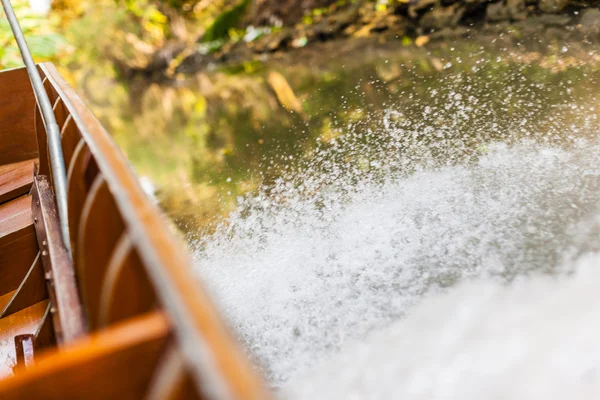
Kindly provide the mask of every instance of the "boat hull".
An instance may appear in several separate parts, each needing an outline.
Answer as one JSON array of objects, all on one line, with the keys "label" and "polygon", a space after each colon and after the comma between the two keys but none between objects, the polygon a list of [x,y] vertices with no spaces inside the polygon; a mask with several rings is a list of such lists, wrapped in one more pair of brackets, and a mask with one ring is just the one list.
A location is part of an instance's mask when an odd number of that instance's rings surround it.
[{"label": "boat hull", "polygon": [[52,64],[39,64],[39,69],[59,127],[67,175],[67,194],[70,255],[61,236],[48,152],[45,126],[23,68],[0,73],[0,273],[0,398],[161,398],[266,399],[269,393],[225,327],[216,309],[198,281],[191,274],[191,260],[184,247],[171,233],[165,218],[145,194],[128,164],[109,135],[78,96],[65,82]]}]

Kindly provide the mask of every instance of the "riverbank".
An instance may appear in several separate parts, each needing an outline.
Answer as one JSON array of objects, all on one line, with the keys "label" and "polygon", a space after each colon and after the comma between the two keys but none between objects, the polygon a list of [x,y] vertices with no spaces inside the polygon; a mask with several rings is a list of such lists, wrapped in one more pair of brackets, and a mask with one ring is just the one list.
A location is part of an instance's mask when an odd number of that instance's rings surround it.
[{"label": "riverbank", "polygon": [[316,9],[305,15],[302,21],[292,26],[256,28],[250,25],[225,40],[195,43],[191,46],[170,46],[171,51],[158,51],[162,58],[160,62],[153,62],[142,68],[130,68],[122,66],[124,74],[130,79],[140,78],[152,81],[172,80],[180,74],[189,74],[217,67],[254,61],[265,61],[278,55],[316,46],[325,42],[343,43],[349,40],[374,38],[380,42],[390,42],[400,46],[422,47],[434,42],[445,41],[449,39],[488,36],[493,40],[506,34],[518,40],[534,35],[543,39],[579,40],[595,42],[600,40],[600,9],[594,7],[593,3],[575,2],[567,0],[513,0],[492,2],[485,0],[411,0],[386,4],[371,1],[339,2],[327,8]]}]

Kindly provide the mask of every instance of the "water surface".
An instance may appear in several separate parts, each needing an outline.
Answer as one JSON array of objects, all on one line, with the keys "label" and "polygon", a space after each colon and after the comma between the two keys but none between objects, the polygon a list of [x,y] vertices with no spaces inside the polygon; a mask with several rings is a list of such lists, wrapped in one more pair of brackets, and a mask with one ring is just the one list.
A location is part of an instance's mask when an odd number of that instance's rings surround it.
[{"label": "water surface", "polygon": [[[186,235],[197,259],[196,274],[213,294],[224,316],[272,387],[293,398],[389,398],[390,392],[425,398],[477,398],[490,387],[501,387],[498,397],[527,396],[529,388],[517,381],[519,368],[553,381],[557,374],[568,380],[564,393],[592,395],[600,384],[589,370],[600,367],[599,358],[585,357],[563,328],[553,339],[538,344],[535,338],[565,322],[597,333],[597,323],[581,319],[591,313],[577,292],[589,293],[588,279],[598,278],[594,270],[600,245],[600,147],[597,97],[600,92],[599,57],[592,44],[564,42],[544,37],[519,41],[501,36],[486,40],[464,39],[423,48],[403,47],[401,43],[346,45],[324,44],[322,48],[202,73],[168,88],[153,86],[135,99],[141,111],[123,119],[144,129],[144,134],[134,137],[116,136],[141,175],[147,175],[157,189],[158,200]],[[576,360],[562,369],[551,369],[545,364],[567,359]],[[548,393],[541,380],[530,387],[535,396]],[[560,290],[560,310],[550,299]],[[468,379],[475,372],[481,374],[476,381]],[[561,347],[560,360],[552,358]]]}]

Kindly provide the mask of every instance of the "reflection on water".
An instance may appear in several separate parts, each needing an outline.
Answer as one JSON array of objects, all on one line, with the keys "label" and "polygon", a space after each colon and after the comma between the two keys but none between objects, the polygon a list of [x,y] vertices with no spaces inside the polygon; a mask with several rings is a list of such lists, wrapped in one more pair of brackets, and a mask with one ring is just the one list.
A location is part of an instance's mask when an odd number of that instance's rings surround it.
[{"label": "reflection on water", "polygon": [[[240,340],[275,388],[292,381],[290,388],[324,387],[319,377],[349,362],[336,353],[351,354],[367,363],[347,371],[327,393],[339,393],[340,398],[372,392],[382,370],[403,374],[409,363],[370,371],[368,363],[391,363],[403,353],[381,360],[380,340],[399,347],[404,336],[416,342],[424,329],[413,328],[423,308],[404,324],[400,322],[422,298],[449,290],[462,280],[480,277],[493,281],[494,293],[523,275],[569,274],[587,253],[600,250],[600,182],[597,95],[600,91],[599,58],[594,50],[582,43],[499,42],[482,46],[468,40],[427,49],[399,48],[397,43],[333,52],[328,47],[302,65],[292,59],[242,65],[236,70],[206,72],[179,83],[185,87],[153,88],[136,97],[142,113],[126,118],[141,134],[116,136],[138,170],[158,185],[158,200],[188,236],[196,252],[198,275],[206,282]],[[552,295],[553,285],[531,283],[535,296],[493,300],[480,306],[505,311],[522,301],[535,302],[538,296]],[[441,394],[414,389],[419,382],[405,375],[405,381],[390,379],[379,398],[396,391],[443,398]],[[482,290],[459,289],[455,305],[480,304]],[[450,325],[445,307],[425,307],[442,329]],[[361,375],[363,392],[341,392],[355,374]],[[456,340],[451,350],[468,358],[473,349]],[[447,335],[469,335],[459,326]],[[540,303],[539,312],[546,312],[549,305]],[[449,366],[447,374],[459,373]],[[537,304],[528,309],[535,315]]]},{"label": "reflection on water", "polygon": [[[110,98],[100,99],[97,91],[89,100],[141,175],[149,177],[159,189],[158,198],[167,211],[184,231],[194,232],[234,209],[236,197],[274,180],[289,166],[310,158],[317,144],[328,142],[347,130],[348,124],[365,129],[378,129],[384,122],[384,113],[394,109],[390,123],[409,118],[415,129],[436,129],[462,136],[464,152],[494,140],[538,135],[555,140],[557,127],[580,115],[579,107],[587,109],[594,106],[599,58],[581,43],[568,44],[568,52],[563,52],[564,43],[550,43],[547,48],[535,41],[527,48],[509,41],[495,44],[483,40],[441,44],[429,48],[403,47],[398,43],[323,44],[323,49],[307,49],[279,59],[275,57],[267,63],[253,62],[212,72],[208,71],[183,79],[172,86],[152,86],[141,92],[133,85],[128,99],[121,90],[110,90]],[[559,109],[562,121],[536,117],[554,113]],[[570,111],[562,109],[573,105],[578,108]]]}]

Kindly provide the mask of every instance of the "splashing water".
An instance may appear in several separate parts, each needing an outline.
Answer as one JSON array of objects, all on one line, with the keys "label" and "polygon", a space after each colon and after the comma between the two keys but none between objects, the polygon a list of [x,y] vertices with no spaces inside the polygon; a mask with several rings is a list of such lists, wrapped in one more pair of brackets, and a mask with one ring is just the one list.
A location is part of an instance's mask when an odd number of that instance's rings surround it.
[{"label": "splashing water", "polygon": [[[502,285],[521,275],[542,272],[562,275],[576,270],[576,261],[586,253],[600,249],[600,142],[596,137],[596,115],[588,115],[580,108],[566,103],[541,115],[540,97],[499,118],[489,101],[469,93],[468,85],[459,95],[452,87],[431,94],[435,98],[422,106],[419,112],[390,109],[377,127],[351,126],[336,139],[326,143],[290,169],[281,178],[239,201],[238,210],[209,237],[196,241],[197,273],[212,291],[231,326],[275,388],[366,337],[374,352],[357,349],[365,363],[378,363],[382,340],[393,348],[412,324],[399,322],[423,297],[443,292],[465,278],[483,277],[498,283],[455,294],[464,303],[493,302]],[[435,321],[449,313],[444,307],[425,307]],[[409,337],[413,344],[424,333],[418,325]],[[535,293],[553,293],[553,285],[538,286]],[[406,364],[399,361],[393,374],[402,374]],[[368,391],[375,383],[366,380],[359,384]],[[333,366],[351,363],[341,355]],[[289,387],[313,387],[300,380]],[[496,307],[515,306],[509,300]],[[385,375],[385,359],[378,371]],[[341,394],[324,398],[351,398]],[[391,357],[403,358],[399,349]],[[511,94],[521,90],[509,85]],[[379,378],[366,374],[364,380]]]},{"label": "splashing water", "polygon": [[381,400],[395,398],[428,399],[597,399],[600,395],[600,349],[597,345],[600,317],[594,304],[600,273],[598,266],[600,254],[587,254],[577,261],[575,275],[564,280],[549,279],[540,277],[516,283],[508,288],[488,282],[474,282],[463,284],[446,294],[425,300],[403,321],[398,322],[383,331],[372,334],[366,341],[349,346],[333,360],[329,360],[304,376],[293,379],[283,390],[283,399],[368,399]]}]

